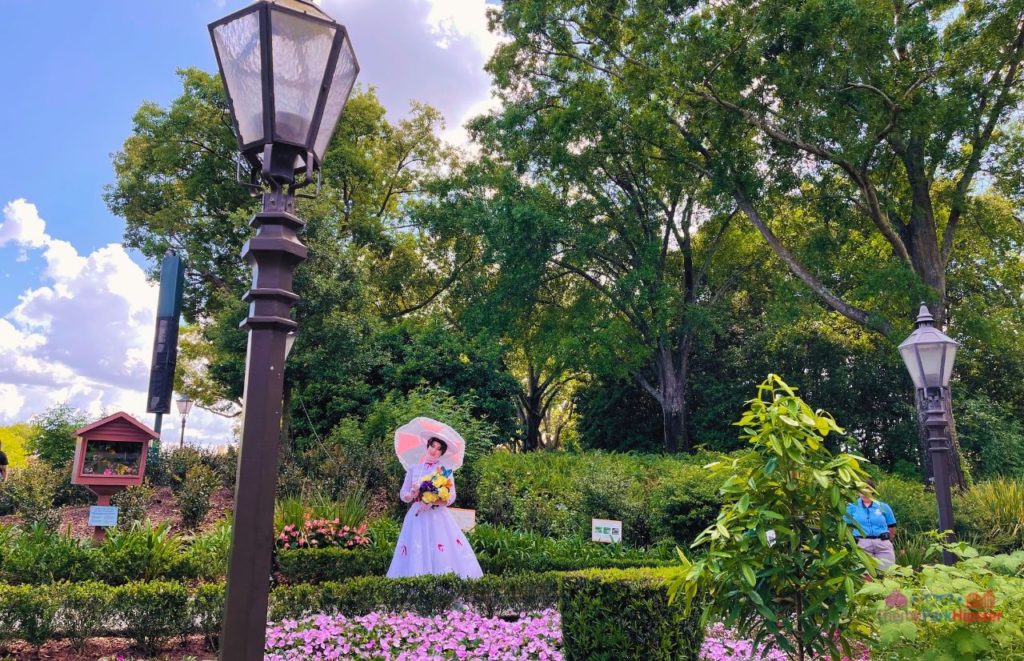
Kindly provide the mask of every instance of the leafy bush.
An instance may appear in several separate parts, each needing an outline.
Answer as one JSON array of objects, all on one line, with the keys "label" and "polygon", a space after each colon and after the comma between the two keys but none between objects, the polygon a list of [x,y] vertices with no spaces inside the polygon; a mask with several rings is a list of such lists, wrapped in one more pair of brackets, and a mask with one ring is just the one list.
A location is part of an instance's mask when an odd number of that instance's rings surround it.
[{"label": "leafy bush", "polygon": [[27,440],[26,449],[52,468],[60,470],[69,465],[75,451],[75,431],[85,425],[88,419],[85,413],[66,404],[57,404],[31,419],[32,430]]},{"label": "leafy bush", "polygon": [[111,497],[111,504],[119,508],[118,515],[118,527],[124,529],[130,528],[134,525],[143,523],[146,519],[149,505],[153,497],[154,490],[149,484],[145,484],[131,486]]},{"label": "leafy bush", "polygon": [[975,478],[986,478],[1002,476],[1013,477],[1024,475],[1024,425],[1007,405],[992,400],[981,394],[957,401],[956,412],[956,422],[960,445],[964,458],[969,462]]},{"label": "leafy bush", "polygon": [[123,632],[135,641],[136,645],[145,652],[151,654],[157,653],[166,640],[191,630],[188,592],[182,584],[169,582],[152,582],[148,583],[131,583],[119,586],[113,593],[111,610],[113,617],[123,624]]},{"label": "leafy bush", "polygon": [[683,546],[689,546],[700,533],[714,522],[722,505],[723,500],[718,491],[719,484],[714,480],[709,480],[707,472],[703,467],[688,466],[675,477],[663,481],[651,499],[656,503],[655,516],[659,536],[668,538]]},{"label": "leafy bush", "polygon": [[208,647],[214,650],[219,648],[219,638],[223,625],[223,617],[226,594],[226,586],[222,583],[208,583],[198,586],[190,604],[190,618],[196,625],[206,639]]},{"label": "leafy bush", "polygon": [[100,575],[105,582],[115,585],[132,581],[153,581],[167,576],[177,564],[183,561],[181,538],[170,533],[170,524],[166,522],[159,525],[137,524],[126,530],[116,529],[110,530],[107,538],[98,551]]},{"label": "leafy bush", "polygon": [[558,608],[561,614],[565,659],[583,661],[596,658],[615,659],[657,660],[698,659],[704,635],[698,612],[684,613],[684,606],[678,602],[669,604],[666,580],[671,570],[590,570],[562,575],[558,581]]},{"label": "leafy bush", "polygon": [[230,552],[232,529],[232,520],[230,516],[217,522],[212,528],[201,534],[192,537],[190,541],[187,556],[188,568],[184,569],[185,574],[207,580],[226,579]]},{"label": "leafy bush", "polygon": [[219,486],[219,482],[214,472],[208,466],[197,464],[188,468],[183,479],[177,489],[175,495],[182,521],[183,527],[190,529],[199,528],[210,508],[210,498],[215,489]]},{"label": "leafy bush", "polygon": [[385,549],[353,550],[335,547],[333,548],[311,548],[295,550],[278,550],[276,557],[278,569],[283,580],[288,583],[318,583],[344,580],[355,577],[372,575],[383,576],[391,563],[392,551]]},{"label": "leafy bush", "polygon": [[87,545],[69,535],[56,532],[38,523],[27,529],[9,533],[6,542],[0,550],[0,582],[15,584],[40,584],[61,581],[79,581],[94,577],[96,569],[95,558]]},{"label": "leafy bush", "polygon": [[[696,545],[707,545],[707,555],[693,563],[680,552],[681,568],[670,585],[673,597],[684,596],[687,608],[705,606],[702,623],[720,621],[746,638],[801,659],[824,655],[840,656],[840,650],[850,656],[850,637],[862,623],[857,620],[853,602],[857,586],[875,563],[857,544],[845,519],[846,504],[856,498],[867,476],[856,457],[847,454],[831,455],[825,444],[827,434],[843,431],[828,413],[813,410],[774,373],[759,386],[757,396],[736,424],[743,428],[742,436],[754,447],[760,461],[744,469],[738,460],[711,466],[717,476],[728,477],[720,488],[726,501],[716,521],[695,540]],[[775,538],[770,540],[767,530],[774,530]]]},{"label": "leafy bush", "polygon": [[56,528],[60,522],[60,512],[53,506],[61,480],[61,475],[47,463],[40,461],[31,461],[25,469],[11,470],[9,479],[5,487],[11,501],[23,524],[30,525],[37,523],[49,528]]},{"label": "leafy bush", "polygon": [[337,518],[333,520],[319,519],[306,519],[300,529],[287,525],[276,540],[277,547],[283,549],[322,548],[339,547],[353,549],[368,546],[370,542],[369,538],[365,536],[366,526],[362,525],[353,529],[346,525],[340,525]]},{"label": "leafy bush", "polygon": [[112,591],[107,585],[97,582],[84,582],[80,583],[65,583],[34,589],[41,590],[55,590],[60,602],[58,625],[58,630],[71,641],[75,651],[82,652],[88,639],[96,636],[102,631],[110,616],[113,599]]},{"label": "leafy bush", "polygon": [[974,484],[962,495],[957,498],[954,505],[956,525],[961,536],[982,540],[984,544],[991,547],[998,552],[1007,552],[1024,548],[1024,480],[999,479]]},{"label": "leafy bush", "polygon": [[872,657],[901,659],[1003,659],[1024,658],[1024,552],[991,557],[979,556],[973,548],[960,544],[947,546],[963,558],[953,566],[933,565],[916,572],[908,567],[896,567],[885,574],[882,580],[866,583],[858,592],[857,598],[861,608],[873,621]]},{"label": "leafy bush", "polygon": [[55,616],[59,607],[59,602],[52,588],[41,589],[34,586],[23,585],[13,586],[0,583],[0,640],[6,638],[10,640],[20,639],[36,646],[40,646],[55,635]]}]

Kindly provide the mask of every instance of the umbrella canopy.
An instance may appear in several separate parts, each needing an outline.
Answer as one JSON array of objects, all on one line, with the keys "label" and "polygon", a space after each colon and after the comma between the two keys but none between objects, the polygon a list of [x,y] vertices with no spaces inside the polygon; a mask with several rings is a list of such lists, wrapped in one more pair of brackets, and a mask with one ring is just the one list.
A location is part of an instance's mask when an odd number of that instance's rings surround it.
[{"label": "umbrella canopy", "polygon": [[409,469],[412,465],[420,463],[426,453],[428,440],[433,436],[446,442],[447,450],[438,462],[446,468],[453,470],[460,468],[464,459],[465,441],[457,432],[447,425],[427,417],[417,417],[395,431],[395,451],[403,467]]}]

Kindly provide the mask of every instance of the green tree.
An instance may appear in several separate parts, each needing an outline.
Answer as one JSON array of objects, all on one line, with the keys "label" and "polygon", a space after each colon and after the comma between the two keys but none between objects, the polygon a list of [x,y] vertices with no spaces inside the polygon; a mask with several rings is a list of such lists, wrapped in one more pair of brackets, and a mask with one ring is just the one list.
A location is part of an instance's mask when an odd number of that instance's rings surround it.
[{"label": "green tree", "polygon": [[754,451],[754,456],[711,465],[721,476],[729,475],[720,488],[725,500],[716,522],[699,535],[692,546],[707,546],[707,555],[692,561],[680,550],[681,567],[669,586],[671,599],[684,597],[687,609],[703,606],[702,624],[720,621],[754,643],[755,649],[763,643],[801,660],[822,655],[851,656],[849,639],[865,632],[867,623],[857,617],[852,604],[866,572],[874,569],[874,562],[857,544],[845,519],[846,504],[856,498],[867,476],[855,455],[830,453],[824,444],[829,434],[843,431],[828,413],[812,410],[786,383],[772,373],[758,388],[758,394],[736,424]]},{"label": "green tree", "polygon": [[65,403],[55,405],[33,417],[30,423],[32,430],[26,444],[26,449],[51,467],[62,472],[69,467],[75,451],[75,431],[86,425],[88,418],[84,412]]}]

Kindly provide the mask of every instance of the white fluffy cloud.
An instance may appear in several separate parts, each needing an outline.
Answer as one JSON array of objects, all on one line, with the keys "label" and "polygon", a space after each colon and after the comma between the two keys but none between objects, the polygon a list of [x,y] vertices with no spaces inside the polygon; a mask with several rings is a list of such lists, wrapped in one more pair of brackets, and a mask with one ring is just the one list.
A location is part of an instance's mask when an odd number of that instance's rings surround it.
[{"label": "white fluffy cloud", "polygon": [[490,5],[484,0],[409,0],[399,3],[376,0],[324,0],[321,4],[336,19],[349,29],[361,68],[359,82],[365,86],[374,86],[385,107],[395,116],[403,115],[413,100],[429,104],[439,109],[446,118],[448,127],[444,137],[455,144],[466,144],[467,138],[462,126],[466,120],[494,106],[490,91],[490,78],[483,68],[499,41],[498,37],[487,30],[486,10]]},{"label": "white fluffy cloud", "polygon": [[[151,424],[153,418],[144,411],[158,290],[118,244],[110,244],[82,257],[70,243],[50,237],[35,205],[21,199],[6,204],[0,229],[0,247],[9,241],[31,256],[39,252],[46,265],[43,283],[20,294],[19,303],[0,318],[0,424],[24,421],[54,404],[64,402],[96,416],[122,409]],[[196,409],[189,420],[189,437],[210,444],[222,444],[232,439],[231,422]],[[176,439],[175,429],[168,429],[165,439]]]}]

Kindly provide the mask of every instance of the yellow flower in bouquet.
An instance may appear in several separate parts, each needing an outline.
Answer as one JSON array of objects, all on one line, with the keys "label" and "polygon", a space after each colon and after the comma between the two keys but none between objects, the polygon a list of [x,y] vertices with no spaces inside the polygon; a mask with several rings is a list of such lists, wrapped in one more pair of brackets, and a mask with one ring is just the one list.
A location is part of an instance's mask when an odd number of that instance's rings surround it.
[{"label": "yellow flower in bouquet", "polygon": [[439,499],[439,495],[429,491],[425,492],[421,495],[421,499],[424,504],[431,505],[436,503]]}]

